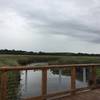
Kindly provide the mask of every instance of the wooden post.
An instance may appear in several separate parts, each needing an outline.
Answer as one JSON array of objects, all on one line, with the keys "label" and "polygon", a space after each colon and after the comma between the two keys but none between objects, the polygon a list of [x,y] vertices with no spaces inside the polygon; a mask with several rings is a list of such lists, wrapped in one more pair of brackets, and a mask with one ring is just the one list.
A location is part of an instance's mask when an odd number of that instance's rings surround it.
[{"label": "wooden post", "polygon": [[7,72],[2,72],[1,74],[1,78],[0,91],[0,100],[7,100],[7,80],[8,82],[7,76]]},{"label": "wooden post", "polygon": [[96,86],[96,67],[94,66],[92,66],[92,76],[91,74],[93,84],[92,84],[91,88],[94,89]]},{"label": "wooden post", "polygon": [[76,84],[76,67],[74,65],[71,70],[71,88],[72,92],[71,93],[72,95],[75,94]]},{"label": "wooden post", "polygon": [[47,69],[43,69],[42,72],[42,95],[43,99],[41,100],[46,100],[47,90]]}]

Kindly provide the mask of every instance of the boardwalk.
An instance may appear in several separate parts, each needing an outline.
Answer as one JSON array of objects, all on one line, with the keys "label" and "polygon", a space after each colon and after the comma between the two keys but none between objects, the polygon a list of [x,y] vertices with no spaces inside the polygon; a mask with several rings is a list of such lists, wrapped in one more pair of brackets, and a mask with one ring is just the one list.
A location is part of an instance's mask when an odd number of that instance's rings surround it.
[{"label": "boardwalk", "polygon": [[61,98],[57,99],[53,99],[56,100],[100,100],[100,89],[96,89],[96,90],[89,91],[82,93],[74,95]]}]

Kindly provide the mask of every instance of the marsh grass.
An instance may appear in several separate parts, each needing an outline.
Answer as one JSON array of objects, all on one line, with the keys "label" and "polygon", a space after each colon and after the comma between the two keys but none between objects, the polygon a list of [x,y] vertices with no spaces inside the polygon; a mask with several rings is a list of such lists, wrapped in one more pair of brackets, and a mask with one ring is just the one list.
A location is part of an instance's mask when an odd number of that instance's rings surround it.
[{"label": "marsh grass", "polygon": [[0,66],[14,66],[21,65],[25,65],[33,63],[42,62],[46,62],[55,61],[59,59],[59,57],[53,56],[43,56],[29,55],[0,55]]},{"label": "marsh grass", "polygon": [[97,56],[93,57],[95,56],[61,56],[60,59],[59,59],[56,61],[49,63],[52,64],[82,64],[95,63],[100,63],[100,57],[95,57]]},{"label": "marsh grass", "polygon": [[41,55],[0,55],[0,66],[14,66],[21,65],[25,65],[33,63],[42,62],[47,62],[49,64],[82,64],[86,63],[84,64],[91,63],[100,63],[100,57],[98,56],[55,56]]}]

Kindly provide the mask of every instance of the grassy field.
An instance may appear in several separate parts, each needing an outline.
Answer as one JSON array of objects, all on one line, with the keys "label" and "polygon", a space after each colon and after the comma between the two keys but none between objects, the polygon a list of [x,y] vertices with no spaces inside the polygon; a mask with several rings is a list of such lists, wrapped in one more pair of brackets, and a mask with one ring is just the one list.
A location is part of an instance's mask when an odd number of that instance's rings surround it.
[{"label": "grassy field", "polygon": [[38,62],[46,62],[55,61],[59,59],[59,57],[51,56],[38,56],[34,55],[36,56],[32,55],[33,56],[27,55],[0,55],[0,66],[14,66],[21,65],[25,65]]},{"label": "grassy field", "polygon": [[48,62],[50,64],[73,64],[88,63],[100,63],[100,57],[98,56],[49,56],[45,55],[47,56],[42,55],[40,56],[41,55],[35,56],[37,55],[30,55],[32,56],[28,55],[0,55],[0,66],[10,66],[25,65],[30,64],[36,62]]}]

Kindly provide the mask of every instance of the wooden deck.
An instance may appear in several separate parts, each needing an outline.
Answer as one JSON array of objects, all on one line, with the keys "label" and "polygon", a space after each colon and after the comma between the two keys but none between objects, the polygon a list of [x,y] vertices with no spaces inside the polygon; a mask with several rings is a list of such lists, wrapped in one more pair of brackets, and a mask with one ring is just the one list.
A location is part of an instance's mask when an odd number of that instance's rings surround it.
[{"label": "wooden deck", "polygon": [[78,94],[64,97],[63,98],[55,99],[53,100],[100,100],[100,89],[95,89],[97,90],[88,91],[83,93],[83,92]]}]

